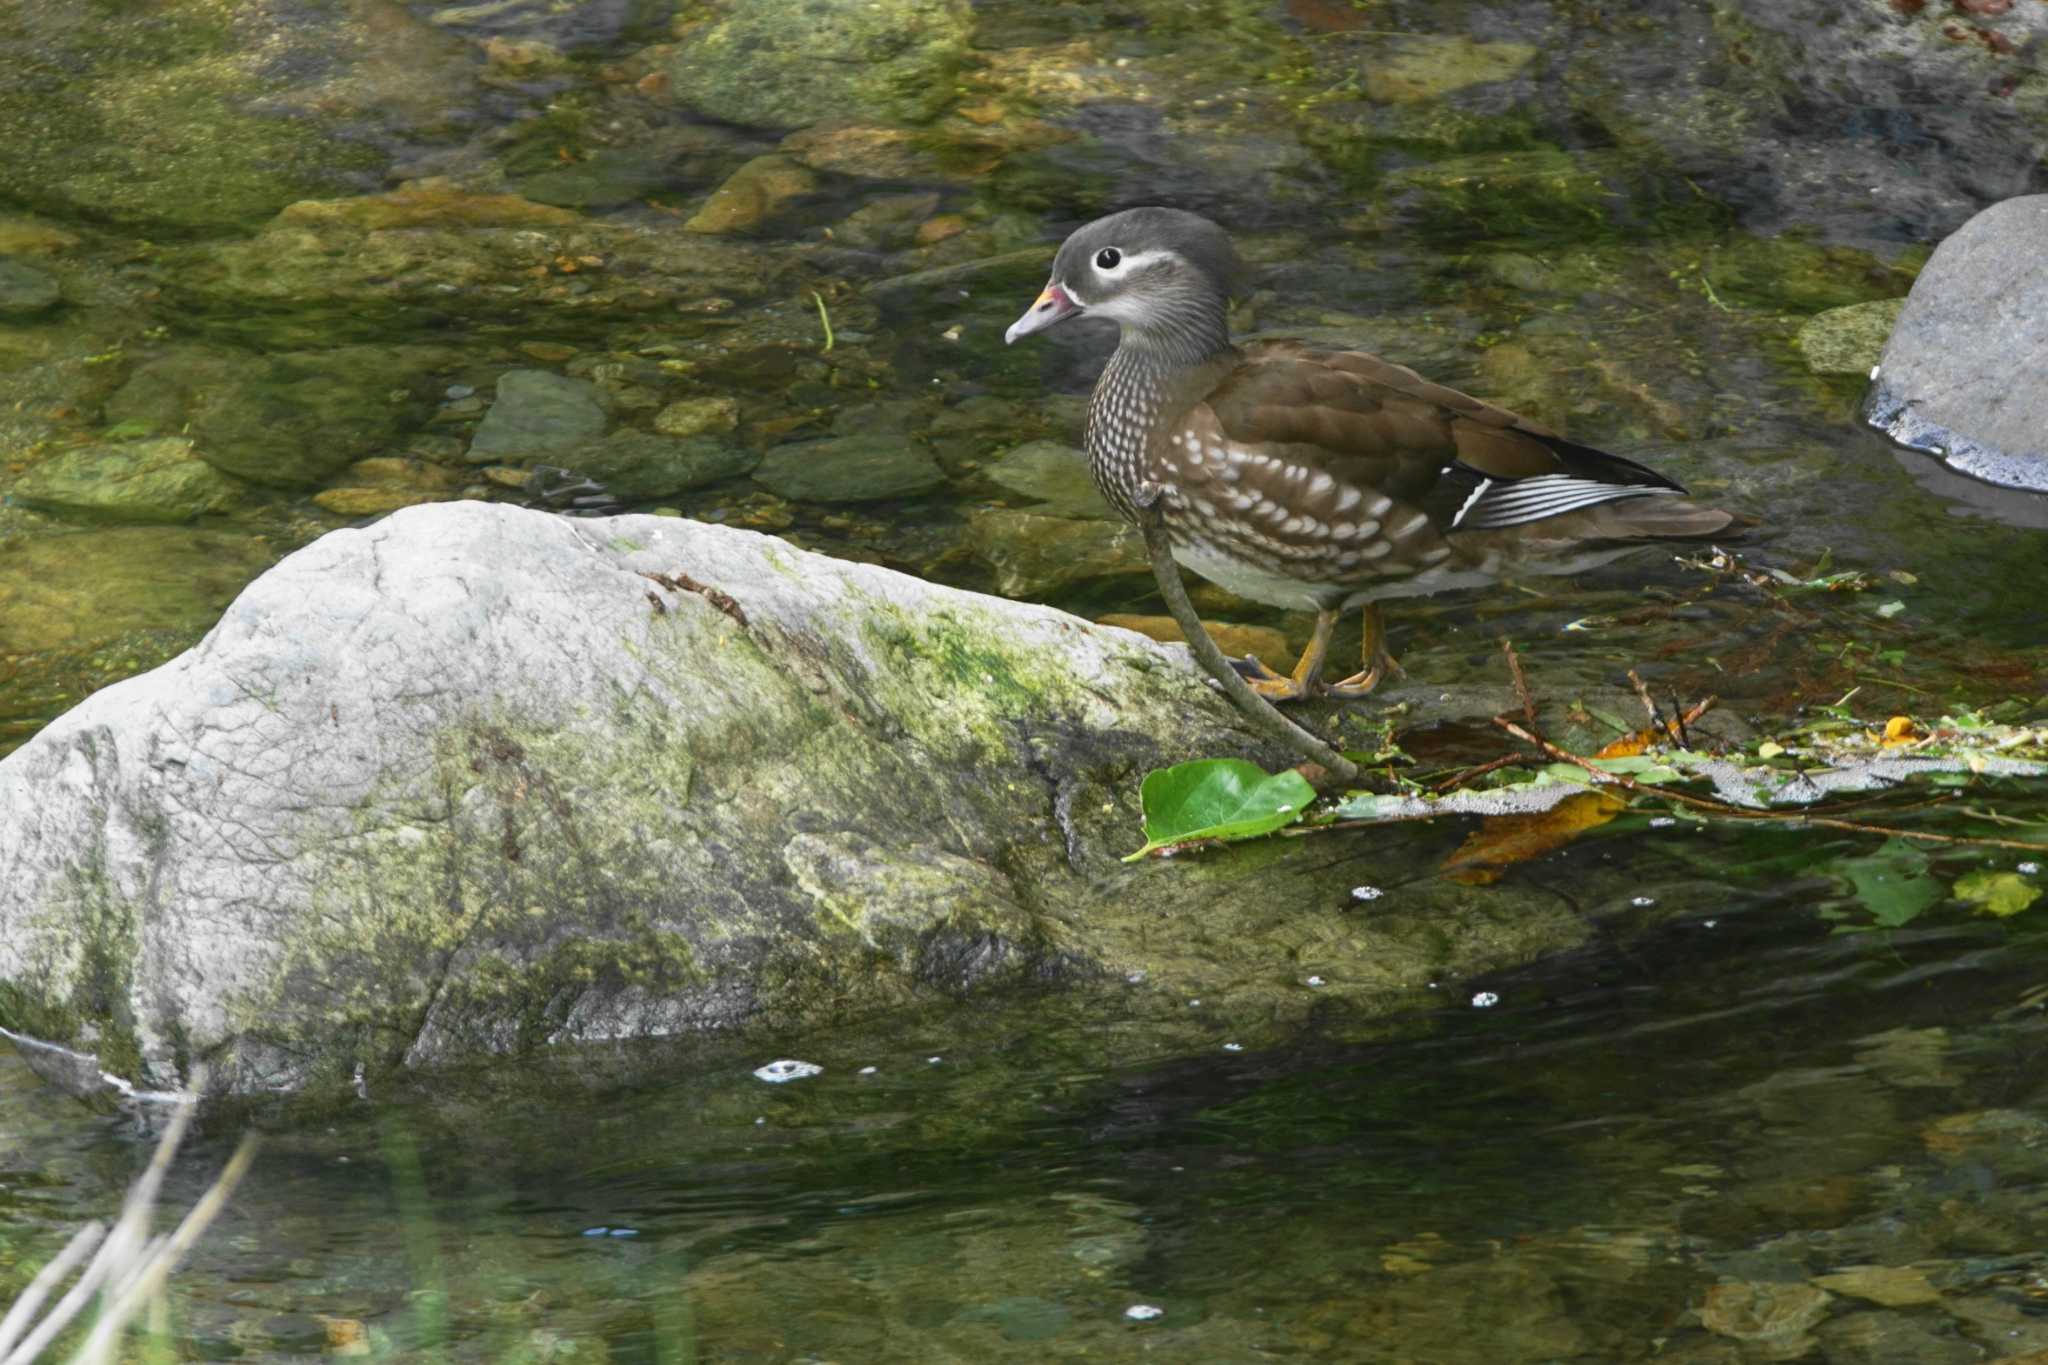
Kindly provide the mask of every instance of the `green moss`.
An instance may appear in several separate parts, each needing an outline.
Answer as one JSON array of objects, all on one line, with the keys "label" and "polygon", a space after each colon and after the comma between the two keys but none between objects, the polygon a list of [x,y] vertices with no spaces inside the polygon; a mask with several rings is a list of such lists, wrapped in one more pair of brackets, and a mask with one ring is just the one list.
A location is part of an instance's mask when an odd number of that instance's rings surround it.
[{"label": "green moss", "polygon": [[134,963],[139,949],[139,918],[136,907],[113,888],[105,872],[104,850],[95,844],[68,873],[66,895],[42,907],[26,937],[42,946],[42,960],[15,982],[0,985],[0,1024],[37,1038],[92,1052],[111,1073],[130,1077],[142,1075],[141,1049],[131,1005]]},{"label": "green moss", "polygon": [[1699,267],[1716,292],[1731,304],[1789,312],[1810,313],[1872,300],[1901,297],[1909,290],[1923,256],[1911,256],[1889,263],[1856,248],[1818,244],[1789,232],[1768,238],[1737,234],[1699,253]]},{"label": "green moss", "polygon": [[1718,206],[1639,159],[1619,152],[1572,152],[1541,146],[1517,151],[1462,156],[1396,171],[1384,177],[1375,216],[1383,227],[1398,228],[1444,246],[1479,240],[1515,240],[1524,245],[1554,242],[1584,245],[1617,235],[1644,236],[1685,228],[1698,229],[1723,216]]},{"label": "green moss", "polygon": [[865,638],[887,661],[887,686],[912,694],[888,709],[909,721],[920,736],[943,750],[953,746],[953,736],[968,733],[990,757],[1008,754],[1018,737],[1015,721],[1061,707],[1072,696],[1073,682],[1061,671],[1028,662],[1030,655],[1006,642],[997,628],[966,613],[943,609],[912,613],[877,603],[865,616]]}]

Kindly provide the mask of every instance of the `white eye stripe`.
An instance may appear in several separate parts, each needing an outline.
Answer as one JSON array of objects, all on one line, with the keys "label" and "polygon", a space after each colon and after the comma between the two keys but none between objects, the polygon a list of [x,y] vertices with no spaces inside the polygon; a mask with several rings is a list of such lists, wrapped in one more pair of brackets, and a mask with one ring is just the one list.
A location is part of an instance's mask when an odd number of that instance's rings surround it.
[{"label": "white eye stripe", "polygon": [[1168,259],[1176,259],[1176,253],[1160,249],[1133,253],[1120,251],[1120,258],[1114,266],[1104,267],[1100,264],[1100,250],[1089,260],[1097,275],[1112,279],[1119,278],[1157,262]]}]

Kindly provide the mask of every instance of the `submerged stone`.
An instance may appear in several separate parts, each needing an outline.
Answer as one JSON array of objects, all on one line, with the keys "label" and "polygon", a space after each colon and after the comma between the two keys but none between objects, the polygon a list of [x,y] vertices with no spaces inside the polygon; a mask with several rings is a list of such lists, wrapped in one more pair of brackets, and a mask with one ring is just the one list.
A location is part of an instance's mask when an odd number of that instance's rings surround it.
[{"label": "submerged stone", "polygon": [[855,434],[773,447],[753,473],[754,480],[779,496],[794,502],[866,502],[931,493],[945,484],[944,473],[930,455],[905,436],[893,434]]},{"label": "submerged stone", "polygon": [[318,484],[354,460],[393,445],[411,422],[426,416],[431,370],[451,353],[428,347],[341,347],[323,351],[259,354],[225,348],[181,345],[146,359],[107,401],[104,414],[111,423],[137,423],[156,431],[190,434],[202,459],[230,474],[268,485],[298,488]]},{"label": "submerged stone", "polygon": [[55,277],[40,268],[6,256],[0,256],[0,318],[22,318],[37,315],[55,307],[62,299],[62,291]]},{"label": "submerged stone", "polygon": [[[1253,656],[1264,660],[1277,669],[1291,666],[1289,646],[1285,634],[1276,628],[1229,622],[1203,621],[1203,628],[1227,657]],[[1183,641],[1186,637],[1173,617],[1114,613],[1096,618],[1097,624],[1131,630],[1152,639],[1167,642]]]},{"label": "submerged stone", "polygon": [[387,192],[342,199],[298,201],[287,206],[277,215],[278,224],[294,226],[345,225],[367,231],[428,227],[560,226],[577,222],[579,216],[569,210],[508,194],[486,194],[464,190],[443,177],[418,180]]},{"label": "submerged stone", "polygon": [[748,161],[723,182],[684,225],[687,231],[716,235],[749,232],[758,228],[790,202],[812,192],[817,186],[817,178],[808,168],[784,156],[771,154]]},{"label": "submerged stone", "polygon": [[200,630],[213,622],[241,589],[275,560],[276,548],[261,538],[235,531],[192,526],[109,526],[17,539],[0,558],[0,654],[26,654],[55,650],[84,650],[135,631]]},{"label": "submerged stone", "polygon": [[612,495],[623,500],[636,501],[677,493],[747,474],[760,463],[761,456],[712,433],[673,437],[626,428],[561,456],[561,464],[603,486]]},{"label": "submerged stone", "polygon": [[966,57],[973,21],[966,0],[731,0],[715,18],[694,27],[658,58],[658,68],[669,77],[673,101],[728,122],[767,128],[797,128],[858,110],[892,119],[923,121],[951,101],[954,71]]},{"label": "submerged stone", "polygon": [[465,458],[475,464],[513,462],[555,457],[584,446],[602,434],[608,421],[597,386],[587,381],[565,377],[551,371],[516,369],[499,376],[495,399],[475,433]]},{"label": "submerged stone", "polygon": [[101,443],[69,451],[32,466],[15,485],[11,495],[23,504],[48,511],[143,522],[180,522],[233,505],[242,486],[193,454],[193,441],[175,436],[121,443]]},{"label": "submerged stone", "polygon": [[1903,445],[1932,454],[1960,472],[1997,484],[2048,492],[2048,386],[2038,381],[2048,370],[2048,194],[2007,200],[1983,211],[1941,243],[1917,279],[1887,343],[1863,410],[1867,421]]},{"label": "submerged stone", "polygon": [[1817,373],[1867,376],[1878,363],[1887,339],[1905,304],[1902,298],[1855,304],[1814,315],[1801,325],[1796,342],[1809,368]]},{"label": "submerged stone", "polygon": [[1620,190],[1635,169],[1615,156],[1594,152],[1568,152],[1553,147],[1519,151],[1475,154],[1395,171],[1384,178],[1384,193],[1373,213],[1385,224],[1419,232],[1440,240],[1561,236],[1578,239],[1607,232],[1617,206],[1629,200]]},{"label": "submerged stone", "polygon": [[663,407],[654,418],[655,430],[666,436],[680,437],[731,432],[737,427],[739,410],[736,400],[722,395],[678,400]]},{"label": "submerged stone", "polygon": [[1510,79],[1532,63],[1538,50],[1530,44],[1510,42],[1478,42],[1464,36],[1416,34],[1393,39],[1364,68],[1364,91],[1369,98],[1384,103],[1416,103],[1433,100],[1470,86]]},{"label": "submerged stone", "polygon": [[1082,452],[1053,441],[1037,440],[1014,447],[986,470],[989,479],[1006,489],[1036,501],[1030,512],[1050,516],[1101,520],[1115,515],[1096,487]]},{"label": "submerged stone", "polygon": [[1151,570],[1139,529],[1118,521],[1073,519],[1008,509],[991,509],[975,513],[969,522],[968,542],[978,557],[994,569],[996,590],[1008,598],[1037,598],[1074,583],[1111,575],[1146,574]]}]

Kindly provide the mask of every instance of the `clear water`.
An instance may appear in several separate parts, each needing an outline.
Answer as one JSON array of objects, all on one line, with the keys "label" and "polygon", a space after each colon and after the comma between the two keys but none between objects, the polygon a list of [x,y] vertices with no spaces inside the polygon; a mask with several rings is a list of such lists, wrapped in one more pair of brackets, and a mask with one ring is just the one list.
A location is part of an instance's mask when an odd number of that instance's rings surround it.
[{"label": "clear water", "polygon": [[[1805,908],[1811,888],[1778,879],[1733,892],[1701,882],[1660,888],[1687,908],[1659,925],[1613,923],[1601,948],[1534,972],[1442,985],[1443,1007],[1362,1038],[1309,1029],[1283,1047],[1146,1060],[1123,1057],[1114,1027],[1072,1027],[1069,1004],[1024,1002],[978,1018],[678,1052],[670,1080],[629,1090],[605,1083],[606,1058],[561,1059],[548,1077],[436,1082],[273,1137],[231,1209],[177,1279],[175,1336],[186,1358],[303,1358],[351,1340],[389,1359],[811,1360],[1278,1359],[1479,1362],[1733,1359],[1738,1339],[1699,1325],[1711,1294],[1793,1291],[1860,1265],[1911,1266],[1930,1302],[1891,1309],[1844,1291],[1827,1304],[1804,1360],[1862,1360],[1870,1349],[2015,1352],[2048,1345],[2048,1120],[2042,1119],[2042,934],[1959,923],[1889,936],[1826,937]],[[51,1252],[75,1220],[110,1208],[147,1148],[131,1133],[52,1097],[0,1062],[0,1254],[19,1267]],[[227,1152],[220,1135],[180,1162],[170,1201],[188,1201]],[[748,1071],[784,1049],[826,1069],[806,1081],[767,1086]],[[1522,894],[1569,895],[1570,867],[1538,875]]]},{"label": "clear water", "polygon": [[[177,1278],[169,1334],[180,1358],[261,1360],[360,1350],[384,1359],[516,1360],[1964,1361],[2048,1351],[2048,1121],[2042,1120],[2043,930],[1946,906],[1909,931],[1861,933],[1844,861],[1871,855],[1876,837],[1791,830],[1669,832],[1624,823],[1511,875],[1494,888],[1501,916],[1567,908],[1600,924],[1599,947],[1511,978],[1440,982],[1441,1008],[1386,1023],[1325,1016],[1285,1036],[1148,1055],[1114,995],[1005,1000],[924,1020],[676,1047],[651,1085],[641,1056],[564,1055],[543,1074],[432,1078],[324,1116],[282,1115],[232,1208]],[[1498,678],[1498,636],[1515,638],[1546,696],[1612,684],[1626,667],[1768,727],[1853,692],[1862,718],[1975,706],[2033,715],[2048,687],[2037,601],[2046,582],[2039,499],[1984,491],[1859,429],[1860,379],[1810,374],[1792,338],[1818,310],[1902,293],[1947,212],[1927,157],[2004,126],[1997,106],[1868,92],[1871,117],[1821,149],[1810,197],[1765,170],[1689,180],[1575,95],[1586,52],[1620,99],[1708,99],[1671,53],[1730,34],[1684,6],[1621,15],[1528,4],[979,4],[967,105],[1000,117],[933,124],[920,163],[885,183],[828,175],[749,239],[802,280],[715,308],[369,307],[323,295],[238,306],[207,273],[292,198],[360,195],[441,167],[533,193],[541,175],[651,156],[646,132],[689,122],[623,97],[614,64],[667,33],[662,6],[391,8],[343,22],[332,55],[281,47],[263,71],[278,109],[339,117],[346,156],[264,143],[265,179],[250,187],[183,126],[153,161],[121,162],[176,91],[210,91],[214,56],[262,46],[214,6],[94,7],[89,37],[59,0],[0,13],[0,60],[26,73],[0,107],[21,163],[0,204],[76,240],[45,262],[65,280],[63,312],[0,327],[1,488],[54,451],[108,436],[111,395],[165,347],[345,358],[331,346],[438,348],[381,454],[468,433],[445,407],[510,368],[615,366],[642,398],[737,397],[749,443],[877,430],[929,448],[948,477],[934,494],[890,503],[805,504],[732,480],[660,504],[985,591],[1000,578],[972,531],[977,513],[1027,504],[985,473],[1018,440],[1077,440],[1077,404],[1110,340],[1077,324],[1011,350],[999,344],[1068,227],[1129,202],[1178,202],[1228,222],[1261,269],[1243,326],[1362,344],[1663,468],[1762,523],[1742,548],[1760,565],[1863,570],[1872,590],[1787,600],[1647,555],[1581,579],[1405,604],[1390,625],[1417,688]],[[247,579],[301,542],[348,522],[296,490],[257,490],[192,526],[115,527],[0,507],[0,739],[18,742],[84,693],[185,648]],[[0,1054],[0,1300],[84,1219],[110,1212],[147,1150],[129,1121],[85,1113]],[[590,216],[669,230],[770,137],[715,126],[633,195]],[[1534,48],[1520,76],[1409,105],[1385,98],[1415,33]],[[849,219],[881,193],[930,195],[968,226],[937,245],[849,249]],[[1390,892],[1435,870],[1466,830],[1450,827],[1350,850]],[[1913,818],[1931,830],[1993,832],[1967,809],[2041,821],[2039,791],[1990,787]],[[1140,575],[1059,583],[1033,595],[1085,614],[1158,610]],[[477,44],[492,38],[553,42],[566,63],[479,81]],[[1467,762],[1498,751],[1482,728],[1448,726],[1402,739],[1425,762]],[[1427,177],[1459,158],[1496,156],[1525,178],[1472,199]],[[232,1144],[215,1132],[179,1162],[169,1203],[189,1203]],[[1894,192],[1876,215],[1827,188],[1890,164]],[[1940,875],[2017,868],[2019,853],[1940,852]],[[823,1064],[821,1076],[771,1087],[749,1073],[778,1056]],[[1303,636],[1307,623],[1208,598],[1228,616]],[[324,7],[283,5],[278,25],[337,23]],[[1868,1265],[1910,1268],[1911,1286],[1855,1278]],[[1767,68],[1785,34],[1740,32]],[[1585,896],[1622,878],[1649,904]],[[812,283],[838,331],[826,353]]]}]

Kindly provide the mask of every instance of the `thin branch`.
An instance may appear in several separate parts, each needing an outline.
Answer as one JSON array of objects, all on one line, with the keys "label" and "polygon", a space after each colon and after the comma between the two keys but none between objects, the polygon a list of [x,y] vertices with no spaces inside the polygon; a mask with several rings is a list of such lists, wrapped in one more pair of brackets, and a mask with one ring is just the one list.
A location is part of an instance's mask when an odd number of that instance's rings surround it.
[{"label": "thin branch", "polygon": [[1519,701],[1524,718],[1530,728],[1534,729],[1536,725],[1536,706],[1517,653],[1510,639],[1502,638],[1501,645],[1510,671],[1515,692]]},{"label": "thin branch", "polygon": [[1157,487],[1140,492],[1138,522],[1160,592],[1195,658],[1251,724],[1263,734],[1317,764],[1342,782],[1357,782],[1361,773],[1356,764],[1279,712],[1270,702],[1257,694],[1235,670],[1207,632],[1189,600],[1165,530]]}]

